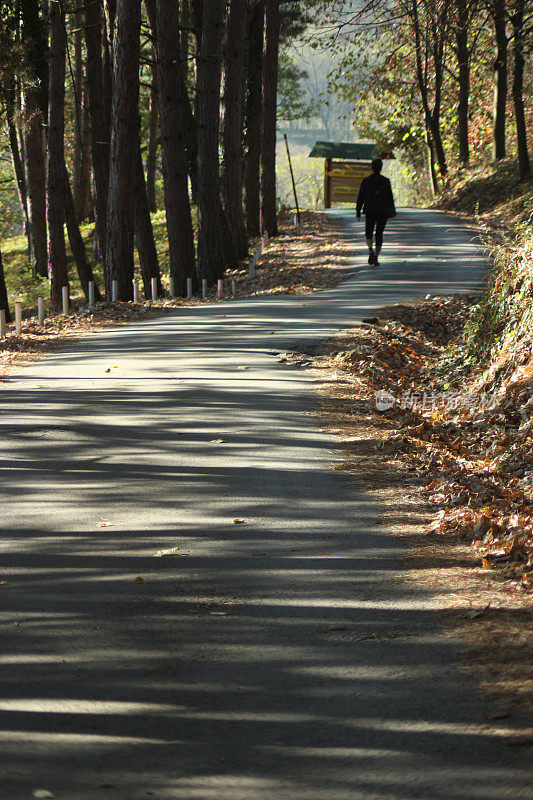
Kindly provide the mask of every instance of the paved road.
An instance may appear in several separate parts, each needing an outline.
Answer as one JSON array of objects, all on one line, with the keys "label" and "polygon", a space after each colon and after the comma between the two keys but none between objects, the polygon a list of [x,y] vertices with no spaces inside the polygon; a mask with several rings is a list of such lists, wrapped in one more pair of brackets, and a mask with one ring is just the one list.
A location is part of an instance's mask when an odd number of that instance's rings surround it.
[{"label": "paved road", "polygon": [[481,259],[461,225],[437,213],[404,210],[393,225],[380,271],[366,270],[361,236],[354,245],[354,275],[336,289],[312,296],[245,300],[198,308],[93,335],[20,372],[0,390],[2,446],[2,620],[0,730],[3,800],[21,800],[44,788],[63,800],[162,798],[176,800],[498,800],[530,797],[521,755],[495,741],[484,726],[485,702],[473,691],[473,682],[454,666],[457,647],[440,633],[438,607],[430,594],[403,582],[398,573],[403,544],[380,533],[376,503],[329,466],[339,457],[333,441],[307,412],[314,407],[311,376],[280,364],[269,352],[315,340],[364,316],[381,303],[413,295],[465,289],[480,281]]}]

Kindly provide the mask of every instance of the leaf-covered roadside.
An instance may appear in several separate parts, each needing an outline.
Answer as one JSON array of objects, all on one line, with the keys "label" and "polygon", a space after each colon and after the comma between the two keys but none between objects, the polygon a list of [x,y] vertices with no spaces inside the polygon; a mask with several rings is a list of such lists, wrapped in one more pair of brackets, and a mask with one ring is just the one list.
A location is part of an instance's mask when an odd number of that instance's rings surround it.
[{"label": "leaf-covered roadside", "polygon": [[[387,461],[401,463],[413,482],[421,485],[436,512],[427,533],[432,536],[451,535],[470,545],[479,569],[492,573],[496,570],[506,585],[525,593],[533,588],[533,359],[531,330],[507,343],[486,367],[468,353],[468,332],[481,307],[472,295],[414,301],[380,310],[377,317],[327,343],[322,359],[351,383],[354,410],[365,410],[369,421],[379,416],[380,441],[375,444],[383,468]],[[379,398],[381,410],[375,407]]]}]

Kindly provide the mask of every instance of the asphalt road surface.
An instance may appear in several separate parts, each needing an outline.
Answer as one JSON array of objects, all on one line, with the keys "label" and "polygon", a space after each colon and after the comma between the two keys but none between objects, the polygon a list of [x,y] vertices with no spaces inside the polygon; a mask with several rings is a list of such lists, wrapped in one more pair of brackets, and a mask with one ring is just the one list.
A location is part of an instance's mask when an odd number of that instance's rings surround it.
[{"label": "asphalt road surface", "polygon": [[312,295],[251,299],[181,310],[149,321],[100,332],[20,371],[1,387],[2,505],[0,750],[1,800],[23,800],[47,791],[60,800],[159,798],[167,800],[497,800],[532,797],[525,755],[495,739],[483,716],[492,707],[476,692],[473,680],[456,666],[460,647],[441,632],[438,604],[430,593],[401,579],[403,543],[380,532],[378,504],[331,466],[342,457],[310,411],[316,406],[311,375],[280,363],[272,352],[305,345],[370,314],[377,306],[413,296],[467,290],[481,281],[482,261],[469,232],[456,221],[434,212],[403,210],[388,230],[380,268],[367,269],[362,225],[345,220],[355,233],[352,277],[333,290]]}]

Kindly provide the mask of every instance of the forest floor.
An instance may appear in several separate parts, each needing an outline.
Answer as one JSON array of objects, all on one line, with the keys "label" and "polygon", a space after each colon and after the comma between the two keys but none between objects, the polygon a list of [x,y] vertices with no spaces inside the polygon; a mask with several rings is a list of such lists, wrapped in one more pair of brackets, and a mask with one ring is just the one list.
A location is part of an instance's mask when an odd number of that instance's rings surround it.
[{"label": "forest floor", "polygon": [[[495,719],[511,716],[516,709],[533,708],[533,592],[533,516],[532,361],[522,360],[520,374],[509,372],[503,393],[492,407],[485,406],[478,375],[465,375],[453,345],[459,338],[475,296],[462,296],[411,301],[379,310],[369,322],[338,333],[311,355],[311,365],[321,385],[322,424],[337,434],[347,456],[341,468],[383,501],[385,524],[392,534],[408,537],[410,546],[405,565],[409,579],[428,587],[440,597],[450,635],[463,637],[469,647],[465,664],[477,673],[484,688],[499,704]],[[302,229],[294,229],[289,214],[281,220],[280,234],[262,255],[256,277],[249,278],[246,264],[225,274],[226,298],[320,291],[338,284],[350,268],[350,242],[344,239],[335,220],[315,212],[304,212]],[[153,316],[179,307],[216,302],[213,290],[208,298],[188,301],[163,297],[156,302],[100,304],[93,310],[82,304],[70,314],[50,317],[41,329],[32,315],[24,321],[20,337],[15,335],[12,325],[0,346],[0,375],[44,355],[76,337],[107,327]],[[400,491],[411,512],[398,517],[397,500]],[[381,410],[375,407],[376,390],[385,391]],[[297,353],[289,361],[302,362]]]}]

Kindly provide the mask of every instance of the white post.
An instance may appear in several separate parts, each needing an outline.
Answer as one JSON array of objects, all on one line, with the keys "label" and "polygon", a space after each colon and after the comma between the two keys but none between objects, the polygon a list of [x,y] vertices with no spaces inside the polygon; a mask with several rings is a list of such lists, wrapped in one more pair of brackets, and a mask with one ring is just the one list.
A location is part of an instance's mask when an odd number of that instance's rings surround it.
[{"label": "white post", "polygon": [[249,263],[249,268],[248,273],[250,278],[253,278],[255,275],[256,260],[256,256],[255,254],[250,258]]},{"label": "white post", "polygon": [[16,335],[20,335],[21,331],[21,322],[22,318],[21,311],[21,301],[15,301],[15,331]]},{"label": "white post", "polygon": [[232,279],[231,283],[231,287],[232,297],[235,298],[236,294],[236,283],[235,279]]},{"label": "white post", "polygon": [[90,307],[93,307],[95,304],[95,285],[94,281],[90,280],[88,284],[88,296],[89,294],[88,302]]},{"label": "white post", "polygon": [[193,283],[192,278],[187,278],[187,299],[191,299],[193,295]]},{"label": "white post", "polygon": [[218,279],[217,290],[217,297],[219,300],[223,298],[224,292],[224,284],[223,279]]},{"label": "white post", "polygon": [[113,279],[112,284],[112,302],[114,303],[118,301],[118,281]]},{"label": "white post", "polygon": [[133,302],[138,304],[139,300],[139,285],[137,280],[133,280]]},{"label": "white post", "polygon": [[293,225],[295,228],[299,227],[298,222],[298,217],[296,213],[294,214],[293,215]]},{"label": "white post", "polygon": [[262,243],[262,241],[260,241],[258,247],[256,251],[256,260],[258,260],[262,255],[263,248]]},{"label": "white post", "polygon": [[202,279],[202,298],[205,299],[207,295],[207,279],[203,278],[205,279]]},{"label": "white post", "polygon": [[169,281],[169,294],[171,298],[175,297],[175,293],[174,278],[170,276]]},{"label": "white post", "polygon": [[265,249],[268,247],[269,243],[269,238],[268,233],[266,230],[263,234],[263,248]]},{"label": "white post", "polygon": [[6,326],[5,311],[4,309],[0,309],[0,339],[1,339],[5,338]]},{"label": "white post", "polygon": [[152,278],[151,281],[151,297],[152,301],[156,301],[158,292],[157,291],[157,278]]},{"label": "white post", "polygon": [[38,322],[39,326],[43,326],[44,325],[45,315],[45,311],[44,298],[40,297],[38,297]]},{"label": "white post", "polygon": [[69,291],[68,286],[62,286],[62,314],[69,314]]}]

